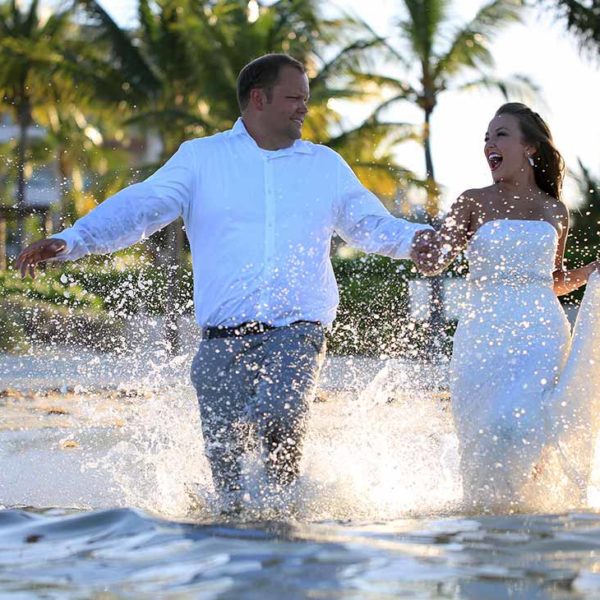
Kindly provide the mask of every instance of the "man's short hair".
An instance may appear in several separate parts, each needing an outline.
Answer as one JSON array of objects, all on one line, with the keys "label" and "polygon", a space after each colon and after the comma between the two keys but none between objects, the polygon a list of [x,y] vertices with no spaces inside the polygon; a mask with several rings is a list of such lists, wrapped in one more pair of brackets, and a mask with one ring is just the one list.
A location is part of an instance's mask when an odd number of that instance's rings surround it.
[{"label": "man's short hair", "polygon": [[287,54],[277,54],[275,53],[262,56],[252,61],[243,68],[240,72],[237,81],[237,96],[240,109],[243,113],[249,102],[251,90],[255,88],[262,88],[267,95],[267,99],[270,101],[273,86],[277,83],[281,68],[285,66],[290,66],[297,69],[302,73],[306,72],[303,64]]}]

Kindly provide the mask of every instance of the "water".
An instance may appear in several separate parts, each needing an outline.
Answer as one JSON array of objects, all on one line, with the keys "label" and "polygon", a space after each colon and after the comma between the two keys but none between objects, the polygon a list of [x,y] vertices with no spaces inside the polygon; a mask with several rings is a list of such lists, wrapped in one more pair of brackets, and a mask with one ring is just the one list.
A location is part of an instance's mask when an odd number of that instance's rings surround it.
[{"label": "water", "polygon": [[328,363],[318,400],[313,404],[299,489],[282,504],[263,492],[258,457],[249,459],[248,470],[253,473],[242,514],[226,519],[220,515],[203,451],[195,397],[186,377],[190,356],[171,360],[156,350],[146,356],[112,356],[49,348],[25,357],[4,357],[0,362],[2,386],[0,421],[0,522],[0,597],[23,598],[357,598],[592,598],[600,596],[600,517],[593,502],[583,507],[549,506],[538,515],[472,515],[462,508],[457,446],[450,418],[444,369],[386,361],[337,358]]},{"label": "water", "polygon": [[117,509],[88,513],[65,514],[56,510],[36,512],[9,509],[0,513],[0,591],[13,597],[74,598],[354,598],[358,599],[396,597],[429,598],[570,598],[595,597],[600,593],[599,557],[600,516],[592,514],[573,514],[561,516],[535,516],[403,519],[377,523],[306,522],[186,523],[161,520],[131,509]]}]

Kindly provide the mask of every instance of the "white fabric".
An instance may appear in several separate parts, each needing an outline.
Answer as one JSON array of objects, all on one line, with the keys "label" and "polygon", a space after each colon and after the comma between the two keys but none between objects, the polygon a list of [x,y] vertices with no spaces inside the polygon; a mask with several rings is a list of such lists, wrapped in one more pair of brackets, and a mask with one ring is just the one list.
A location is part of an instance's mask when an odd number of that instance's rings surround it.
[{"label": "white fabric", "polygon": [[104,202],[69,228],[55,235],[67,242],[67,250],[59,258],[73,260],[91,253],[107,253],[130,245],[150,235],[178,217],[183,217],[192,252],[196,317],[201,326],[234,325],[253,319],[279,326],[298,320],[314,320],[328,324],[333,321],[338,302],[338,292],[330,260],[330,243],[334,231],[352,245],[366,252],[374,252],[397,258],[409,258],[411,240],[416,232],[427,227],[393,217],[373,194],[364,188],[342,158],[329,148],[299,140],[287,149],[265,153],[258,147],[240,119],[230,131],[185,142],[168,162],[147,180],[124,189]]},{"label": "white fabric", "polygon": [[452,408],[460,444],[463,485],[467,504],[493,509],[522,508],[534,509],[559,496],[572,505],[577,503],[577,493],[585,494],[597,422],[590,416],[597,412],[600,396],[600,370],[589,361],[600,361],[600,283],[597,276],[592,275],[579,316],[571,351],[570,326],[552,288],[552,274],[559,235],[551,224],[545,221],[495,220],[484,224],[475,234],[468,248],[470,269],[468,308],[455,333],[451,372]]}]

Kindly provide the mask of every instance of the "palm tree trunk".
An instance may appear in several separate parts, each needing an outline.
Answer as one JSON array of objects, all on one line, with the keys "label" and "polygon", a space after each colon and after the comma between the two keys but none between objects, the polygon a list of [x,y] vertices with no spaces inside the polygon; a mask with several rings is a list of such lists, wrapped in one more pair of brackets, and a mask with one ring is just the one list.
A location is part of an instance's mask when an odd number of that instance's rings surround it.
[{"label": "palm tree trunk", "polygon": [[436,224],[439,207],[439,191],[436,184],[431,149],[431,143],[430,122],[432,110],[426,108],[425,113],[425,120],[423,128],[423,139],[425,159],[427,190],[427,195],[426,210],[431,224]]},{"label": "palm tree trunk", "polygon": [[[444,314],[444,289],[443,284],[444,278],[441,274],[431,278],[431,291],[429,313],[429,330],[425,348],[429,357],[440,353],[443,340],[442,338],[445,321]],[[439,206],[439,191],[436,184],[431,150],[430,135],[430,122],[432,110],[426,109],[423,136],[426,169],[427,195],[426,209],[429,221],[432,226],[437,228],[440,224],[438,216]]]},{"label": "palm tree trunk", "polygon": [[[25,167],[26,161],[27,131],[31,122],[31,114],[28,100],[26,98],[21,100],[17,108],[17,120],[19,132],[16,150],[17,183],[16,194],[16,204],[18,209],[23,209],[25,205]],[[18,254],[22,249],[24,244],[25,232],[24,228],[25,222],[25,216],[18,212],[16,220],[15,240]]]},{"label": "palm tree trunk", "polygon": [[181,349],[181,342],[179,318],[181,310],[178,300],[180,296],[179,290],[181,283],[181,260],[183,249],[183,230],[181,221],[179,219],[167,226],[167,246],[165,252],[166,295],[165,302],[165,337],[167,344],[167,351],[172,355],[178,354]]},{"label": "palm tree trunk", "polygon": [[61,143],[58,148],[58,168],[62,183],[60,195],[60,227],[63,228],[70,226],[74,219],[74,212],[71,199],[71,194],[73,187],[73,167],[65,148]]}]

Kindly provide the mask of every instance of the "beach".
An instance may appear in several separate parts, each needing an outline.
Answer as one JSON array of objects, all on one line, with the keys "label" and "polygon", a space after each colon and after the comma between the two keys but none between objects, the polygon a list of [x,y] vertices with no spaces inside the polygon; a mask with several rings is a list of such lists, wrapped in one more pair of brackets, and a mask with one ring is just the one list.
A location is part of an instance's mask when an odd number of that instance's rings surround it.
[{"label": "beach", "polygon": [[407,365],[388,359],[329,358],[311,416],[299,492],[287,507],[266,504],[258,487],[249,490],[245,512],[225,520],[215,507],[209,470],[203,452],[195,395],[186,377],[189,357],[116,356],[63,348],[46,349],[26,356],[5,356],[2,360],[0,497],[5,509],[0,512],[0,594],[13,597],[88,598],[281,598],[372,598],[401,597],[509,598],[592,598],[600,591],[597,532],[600,519],[591,507],[553,514],[474,515],[461,512],[457,449],[449,412],[444,366]]}]

